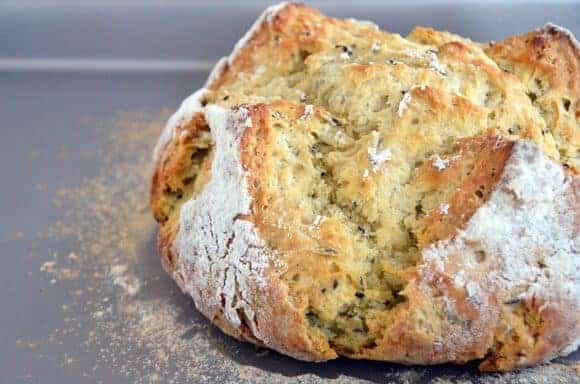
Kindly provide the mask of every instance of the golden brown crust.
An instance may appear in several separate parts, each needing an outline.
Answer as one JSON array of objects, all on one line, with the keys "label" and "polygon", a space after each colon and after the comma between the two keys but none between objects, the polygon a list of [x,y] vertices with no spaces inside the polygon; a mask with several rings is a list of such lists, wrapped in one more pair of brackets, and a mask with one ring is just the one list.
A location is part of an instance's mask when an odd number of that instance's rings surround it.
[{"label": "golden brown crust", "polygon": [[[562,236],[569,236],[571,215],[577,215],[578,180],[574,179],[570,188],[549,161],[518,138],[532,140],[551,158],[567,160],[578,143],[561,129],[545,134],[547,116],[527,94],[522,69],[507,73],[495,64],[518,62],[498,45],[483,47],[449,33],[417,27],[406,40],[361,23],[331,19],[304,5],[288,4],[266,14],[232,55],[216,69],[207,83],[209,105],[174,125],[171,138],[161,145],[152,182],[151,207],[161,226],[158,243],[163,265],[204,314],[229,335],[305,360],[322,361],[341,355],[407,363],[433,364],[484,359],[482,370],[509,370],[552,358],[568,347],[577,332],[578,316],[562,313],[567,308],[577,308],[578,300],[565,295],[559,300],[545,295],[528,296],[508,305],[512,297],[530,289],[524,277],[512,283],[485,280],[506,271],[505,260],[526,259],[528,236],[513,255],[484,251],[473,222],[504,198],[501,191],[519,188],[507,181],[505,167],[529,171],[516,158],[525,152],[530,161],[543,165],[538,174],[562,190],[563,202],[549,220],[562,220]],[[204,191],[231,193],[211,185],[213,178],[226,180],[235,163],[214,171],[216,131],[224,131],[238,141],[226,146],[245,174],[231,200],[250,201],[248,209],[221,212],[192,205]],[[577,53],[554,41],[551,32],[546,33],[544,52],[572,74],[578,74]],[[577,80],[545,70],[557,97],[569,93],[576,106]],[[565,292],[547,277],[542,286],[550,292]],[[227,127],[209,126],[218,122],[215,114],[229,116]],[[221,227],[214,222],[234,214],[231,224]],[[513,200],[531,213],[534,202]],[[509,235],[517,238],[522,230],[515,225]],[[498,216],[514,207],[508,204],[496,212]],[[207,214],[210,230],[198,219]],[[567,285],[572,277],[563,274],[559,279]],[[544,66],[539,55],[531,67]],[[529,275],[541,279],[534,265]],[[217,230],[234,231],[224,238]],[[477,241],[464,237],[470,232]],[[478,285],[467,285],[466,277]],[[201,202],[211,205],[206,195]],[[522,43],[516,38],[509,46]]]},{"label": "golden brown crust", "polygon": [[177,126],[174,139],[168,143],[167,147],[163,150],[162,155],[157,161],[157,166],[152,177],[150,196],[151,205],[155,218],[162,223],[167,220],[170,213],[165,209],[173,204],[168,200],[176,197],[180,199],[186,185],[194,182],[198,174],[192,172],[191,167],[196,160],[195,155],[204,162],[201,164],[194,164],[207,168],[211,162],[205,157],[205,153],[208,149],[208,143],[203,143],[199,140],[202,133],[208,133],[209,130],[202,113],[195,113],[189,122]]},{"label": "golden brown crust", "polygon": [[150,190],[150,206],[156,220],[165,224],[160,227],[158,238],[158,248],[164,268],[177,279],[183,280],[181,276],[176,275],[174,262],[176,258],[173,242],[177,233],[179,222],[178,212],[182,201],[190,197],[184,192],[191,183],[198,189],[202,188],[206,181],[203,177],[209,169],[211,162],[211,156],[205,156],[209,149],[208,142],[199,139],[202,133],[208,133],[209,129],[202,114],[197,112],[191,119],[177,126],[175,138],[163,149],[153,173]]},{"label": "golden brown crust", "polygon": [[276,70],[280,72],[291,69],[293,65],[315,52],[334,47],[342,37],[356,31],[371,39],[375,36],[380,36],[381,32],[365,25],[355,25],[352,21],[330,18],[322,14],[317,10],[304,4],[296,3],[286,3],[272,13],[267,10],[259,21],[244,39],[244,44],[240,47],[236,47],[227,60],[215,68],[205,87],[211,90],[216,90],[223,87],[227,84],[236,81],[240,73],[251,73],[256,68],[266,62],[275,63]]},{"label": "golden brown crust", "polygon": [[[290,3],[284,6],[268,17],[262,19],[260,23],[250,33],[241,50],[232,54],[224,65],[219,67],[207,87],[211,90],[216,90],[225,83],[232,81],[240,73],[248,72],[249,68],[255,68],[267,58],[283,66],[292,63],[294,55],[298,55],[300,50],[314,45],[322,39],[317,35],[319,28],[315,27],[314,34],[299,37],[304,30],[320,21],[323,17],[318,11],[303,4]],[[268,46],[274,37],[279,41],[278,49],[272,51]]]},{"label": "golden brown crust", "polygon": [[[242,323],[237,327],[232,326],[221,306],[213,306],[204,311],[217,326],[229,335],[238,339],[273,348],[302,360],[321,361],[335,358],[336,354],[324,339],[313,337],[306,325],[306,320],[301,311],[297,311],[288,292],[286,285],[279,279],[279,271],[274,266],[265,276],[266,282],[261,284],[252,283],[248,289],[260,304],[254,307],[255,315],[253,319],[242,318]],[[152,209],[168,206],[168,186],[177,185],[185,191],[188,185],[179,184],[184,172],[191,169],[191,160],[197,149],[192,143],[197,141],[190,138],[208,130],[207,124],[202,114],[195,114],[190,121],[178,126],[173,139],[163,150],[153,177],[152,192]],[[263,148],[267,147],[271,136],[267,133],[271,130],[267,114],[271,112],[266,105],[247,106],[248,118],[252,119],[252,125],[244,131],[240,141],[241,162],[248,175],[253,176],[248,178],[251,186],[256,185],[264,175],[263,166],[269,162],[264,156]],[[193,278],[179,267],[180,259],[179,249],[175,246],[179,231],[179,212],[182,201],[174,203],[168,219],[158,220],[162,223],[159,234],[158,244],[163,266],[185,292],[192,293],[186,283]],[[209,166],[211,158],[207,157],[203,161],[197,177],[210,176]],[[241,215],[238,218],[255,224],[261,220],[255,213],[249,216]],[[260,203],[259,192],[252,189],[254,207]],[[213,295],[212,289],[201,288],[204,295]],[[190,191],[188,196],[193,197],[200,191]],[[196,302],[197,306],[203,308],[203,304]],[[253,208],[252,212],[259,212],[258,208]],[[253,322],[253,326],[248,323]]]},{"label": "golden brown crust", "polygon": [[553,134],[561,154],[566,155],[565,164],[572,168],[577,172],[579,164],[577,149],[580,144],[580,75],[580,48],[574,38],[566,31],[554,26],[549,25],[543,28],[520,35],[511,37],[499,43],[490,43],[485,50],[486,54],[496,61],[500,67],[518,77],[528,90],[528,95],[546,122],[546,126]]},{"label": "golden brown crust", "polygon": [[[252,221],[261,237],[265,239],[277,237],[276,232],[292,241],[292,232],[278,228],[268,221],[267,213],[271,208],[272,200],[276,198],[276,194],[265,181],[272,177],[274,166],[270,154],[274,137],[272,123],[272,115],[275,111],[284,113],[291,119],[297,119],[303,114],[304,106],[296,105],[280,101],[271,105],[259,104],[247,107],[252,120],[252,127],[246,130],[241,140],[241,159],[242,165],[247,172],[249,192],[252,197]],[[309,328],[300,303],[290,296],[286,284],[280,277],[283,271],[281,268],[273,268],[271,273],[265,300],[268,304],[259,309],[258,314],[262,316],[264,327],[269,327],[264,331],[270,336],[271,340],[277,340],[280,344],[279,350],[305,360],[316,361],[323,361],[337,357],[336,353],[330,346],[327,341]]]},{"label": "golden brown crust", "polygon": [[480,206],[487,201],[495,185],[502,174],[504,166],[511,153],[513,142],[506,140],[499,136],[485,136],[459,140],[457,144],[458,149],[442,159],[449,164],[444,170],[437,170],[430,161],[422,165],[415,177],[430,190],[444,189],[448,191],[442,198],[448,204],[443,211],[438,207],[430,211],[419,223],[419,227],[424,229],[418,233],[418,242],[420,250],[440,240],[454,236],[458,229],[462,228]]}]

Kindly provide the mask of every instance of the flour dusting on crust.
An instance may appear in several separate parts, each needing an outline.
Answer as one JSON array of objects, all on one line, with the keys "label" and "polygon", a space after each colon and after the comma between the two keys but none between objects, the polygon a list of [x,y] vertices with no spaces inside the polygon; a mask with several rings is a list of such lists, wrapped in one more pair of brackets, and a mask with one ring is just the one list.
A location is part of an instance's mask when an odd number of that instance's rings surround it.
[{"label": "flour dusting on crust", "polygon": [[367,149],[368,159],[372,168],[373,172],[377,172],[382,166],[386,161],[392,160],[392,153],[388,148],[384,149],[379,149],[379,143],[380,139],[379,135],[377,131],[373,131],[372,134],[373,138],[372,143]]},{"label": "flour dusting on crust", "polygon": [[347,18],[346,20],[352,23],[357,24],[361,26],[373,29],[378,31],[379,29],[378,25],[372,21],[368,20],[364,20],[353,18]]},{"label": "flour dusting on crust", "polygon": [[401,117],[405,114],[404,113],[408,107],[409,103],[410,103],[412,98],[411,93],[409,89],[403,96],[398,106],[397,113],[398,116]]},{"label": "flour dusting on crust", "polygon": [[438,170],[438,171],[442,171],[447,168],[449,161],[450,160],[445,160],[440,157],[439,155],[435,155],[433,159],[432,166]]},{"label": "flour dusting on crust", "polygon": [[404,94],[398,106],[397,113],[398,117],[403,117],[404,114],[406,110],[407,110],[412,99],[412,91],[415,89],[420,89],[418,90],[423,91],[427,88],[425,87],[427,86],[421,85],[422,86],[414,85]]},{"label": "flour dusting on crust", "polygon": [[[580,309],[580,283],[577,272],[580,268],[578,225],[579,208],[577,200],[580,184],[577,179],[566,175],[560,167],[542,154],[538,147],[526,141],[517,141],[501,178],[488,200],[472,217],[465,228],[452,239],[438,242],[422,252],[424,263],[419,269],[422,280],[421,289],[431,297],[435,286],[440,289],[441,281],[452,281],[446,289],[464,291],[463,298],[477,314],[477,320],[440,340],[446,350],[457,350],[467,342],[471,342],[480,330],[476,325],[487,323],[496,324],[500,319],[490,302],[497,294],[502,302],[512,289],[525,287],[520,299],[543,303],[539,310],[540,314],[548,307],[560,312],[561,320],[566,325],[561,332],[569,332],[569,341],[580,333],[580,326],[576,320]],[[574,352],[577,341],[555,350],[549,358]],[[445,310],[449,311],[453,304],[447,303]]]},{"label": "flour dusting on crust", "polygon": [[271,24],[276,14],[278,13],[290,3],[283,2],[278,4],[268,7],[262,14],[254,23],[246,33],[235,45],[232,52],[227,60],[229,65],[233,65],[233,62],[247,44],[252,37],[256,35],[260,28],[262,24],[266,23]]},{"label": "flour dusting on crust", "polygon": [[554,30],[559,32],[567,36],[570,40],[576,49],[580,49],[580,45],[575,36],[571,31],[554,23],[548,22],[544,27],[540,29],[545,31],[548,30]]},{"label": "flour dusting on crust", "polygon": [[251,38],[257,34],[262,24],[267,23],[272,23],[274,16],[287,6],[288,2],[284,2],[271,6],[267,8],[246,33],[235,45],[230,55],[223,57],[217,61],[210,73],[204,85],[205,88],[210,88],[211,84],[223,74],[229,64],[231,66],[236,58],[251,39]]},{"label": "flour dusting on crust", "polygon": [[212,83],[221,76],[227,67],[228,61],[228,57],[221,57],[216,63],[212,69],[204,85],[204,88],[208,88],[209,89]]},{"label": "flour dusting on crust", "polygon": [[175,131],[178,125],[185,123],[192,118],[194,114],[201,111],[202,109],[201,101],[207,92],[207,89],[202,88],[185,99],[178,110],[169,118],[161,135],[154,148],[153,159],[156,162],[159,158],[161,153],[165,147],[174,137]]},{"label": "flour dusting on crust", "polygon": [[445,67],[440,62],[436,53],[429,50],[426,54],[429,65],[432,69],[436,71],[440,74],[442,75],[446,75],[447,71]]},{"label": "flour dusting on crust", "polygon": [[260,339],[260,333],[256,326],[254,308],[260,307],[260,303],[255,303],[252,294],[252,287],[265,285],[264,274],[269,264],[269,258],[263,243],[258,236],[252,223],[238,217],[250,213],[251,198],[248,193],[245,173],[241,164],[239,148],[241,136],[248,127],[248,111],[244,108],[240,108],[236,111],[228,111],[212,104],[204,110],[215,145],[215,157],[212,164],[211,179],[200,195],[184,204],[180,212],[180,228],[176,242],[179,252],[179,271],[185,277],[185,289],[193,298],[198,308],[209,318],[215,318],[217,309],[223,307],[225,318],[233,328],[237,328],[245,322],[251,329],[253,334]]}]

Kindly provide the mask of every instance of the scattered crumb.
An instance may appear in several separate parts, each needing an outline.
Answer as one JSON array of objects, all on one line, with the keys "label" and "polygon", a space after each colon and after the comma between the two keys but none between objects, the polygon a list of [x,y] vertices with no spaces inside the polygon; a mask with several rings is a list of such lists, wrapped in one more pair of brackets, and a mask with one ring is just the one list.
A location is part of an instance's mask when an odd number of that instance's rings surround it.
[{"label": "scattered crumb", "polygon": [[44,263],[43,264],[40,268],[40,271],[49,273],[53,272],[54,268],[56,264],[56,261],[48,261]]},{"label": "scattered crumb", "polygon": [[135,296],[139,291],[141,284],[139,280],[135,277],[127,274],[127,265],[114,265],[110,271],[110,275],[112,276],[114,284],[122,288],[124,294],[131,296]]},{"label": "scattered crumb", "polygon": [[76,359],[71,356],[67,353],[65,353],[64,356],[63,362],[63,366],[69,366],[75,363]]}]

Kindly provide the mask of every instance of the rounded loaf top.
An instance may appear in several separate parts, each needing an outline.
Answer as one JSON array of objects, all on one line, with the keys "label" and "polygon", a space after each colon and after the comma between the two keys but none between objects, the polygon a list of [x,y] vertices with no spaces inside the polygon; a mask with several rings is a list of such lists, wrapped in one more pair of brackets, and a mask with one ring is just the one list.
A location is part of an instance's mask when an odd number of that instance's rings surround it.
[{"label": "rounded loaf top", "polygon": [[340,355],[413,364],[429,364],[481,360],[480,369],[505,371],[537,363],[575,351],[580,333],[579,203],[578,152],[579,130],[579,47],[570,33],[552,25],[496,43],[483,44],[449,33],[417,26],[406,38],[379,30],[373,23],[329,18],[302,4],[284,4],[267,9],[228,57],[217,64],[204,89],[193,94],[170,120],[157,145],[150,206],[160,226],[159,247],[164,267],[208,318],[229,335],[305,360],[324,361]]}]

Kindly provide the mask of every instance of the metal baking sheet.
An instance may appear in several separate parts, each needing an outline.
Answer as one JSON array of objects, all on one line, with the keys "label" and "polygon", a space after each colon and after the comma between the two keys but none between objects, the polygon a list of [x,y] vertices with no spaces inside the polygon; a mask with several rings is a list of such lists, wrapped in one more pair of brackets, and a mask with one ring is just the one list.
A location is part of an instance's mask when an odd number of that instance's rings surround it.
[{"label": "metal baking sheet", "polygon": [[[268,2],[164,2],[158,1],[106,2],[0,2],[0,258],[0,383],[72,383],[197,382],[402,382],[529,382],[572,382],[577,380],[579,351],[553,365],[515,375],[503,376],[478,375],[473,364],[465,366],[406,367],[394,364],[342,359],[322,364],[304,363],[231,340],[209,325],[161,270],[155,248],[154,233],[148,233],[137,252],[140,258],[139,273],[152,279],[141,291],[145,298],[164,298],[179,316],[180,324],[192,330],[203,328],[205,333],[192,338],[186,331],[182,338],[194,351],[202,342],[209,359],[191,360],[191,376],[169,371],[144,372],[152,363],[144,361],[142,372],[130,344],[118,349],[117,363],[111,353],[103,360],[101,347],[85,343],[93,318],[75,322],[76,331],[50,342],[55,330],[66,330],[71,318],[86,316],[82,305],[73,305],[70,291],[83,285],[82,280],[52,281],[48,274],[39,270],[54,254],[67,255],[79,245],[68,239],[46,238],[43,234],[63,217],[63,207],[53,203],[61,188],[75,188],[111,166],[95,150],[118,126],[111,123],[119,113],[134,117],[143,112],[157,117],[178,106],[180,101],[203,83],[211,64],[230,49]],[[534,2],[416,1],[310,2],[330,15],[373,20],[384,29],[405,34],[415,25],[424,25],[455,32],[478,41],[495,40],[554,21],[580,35],[580,3],[576,1]],[[88,303],[104,298],[97,292],[82,297]],[[132,369],[126,369],[123,359],[134,362]],[[79,308],[78,314],[63,308]],[[194,365],[203,360],[204,367]]]}]

